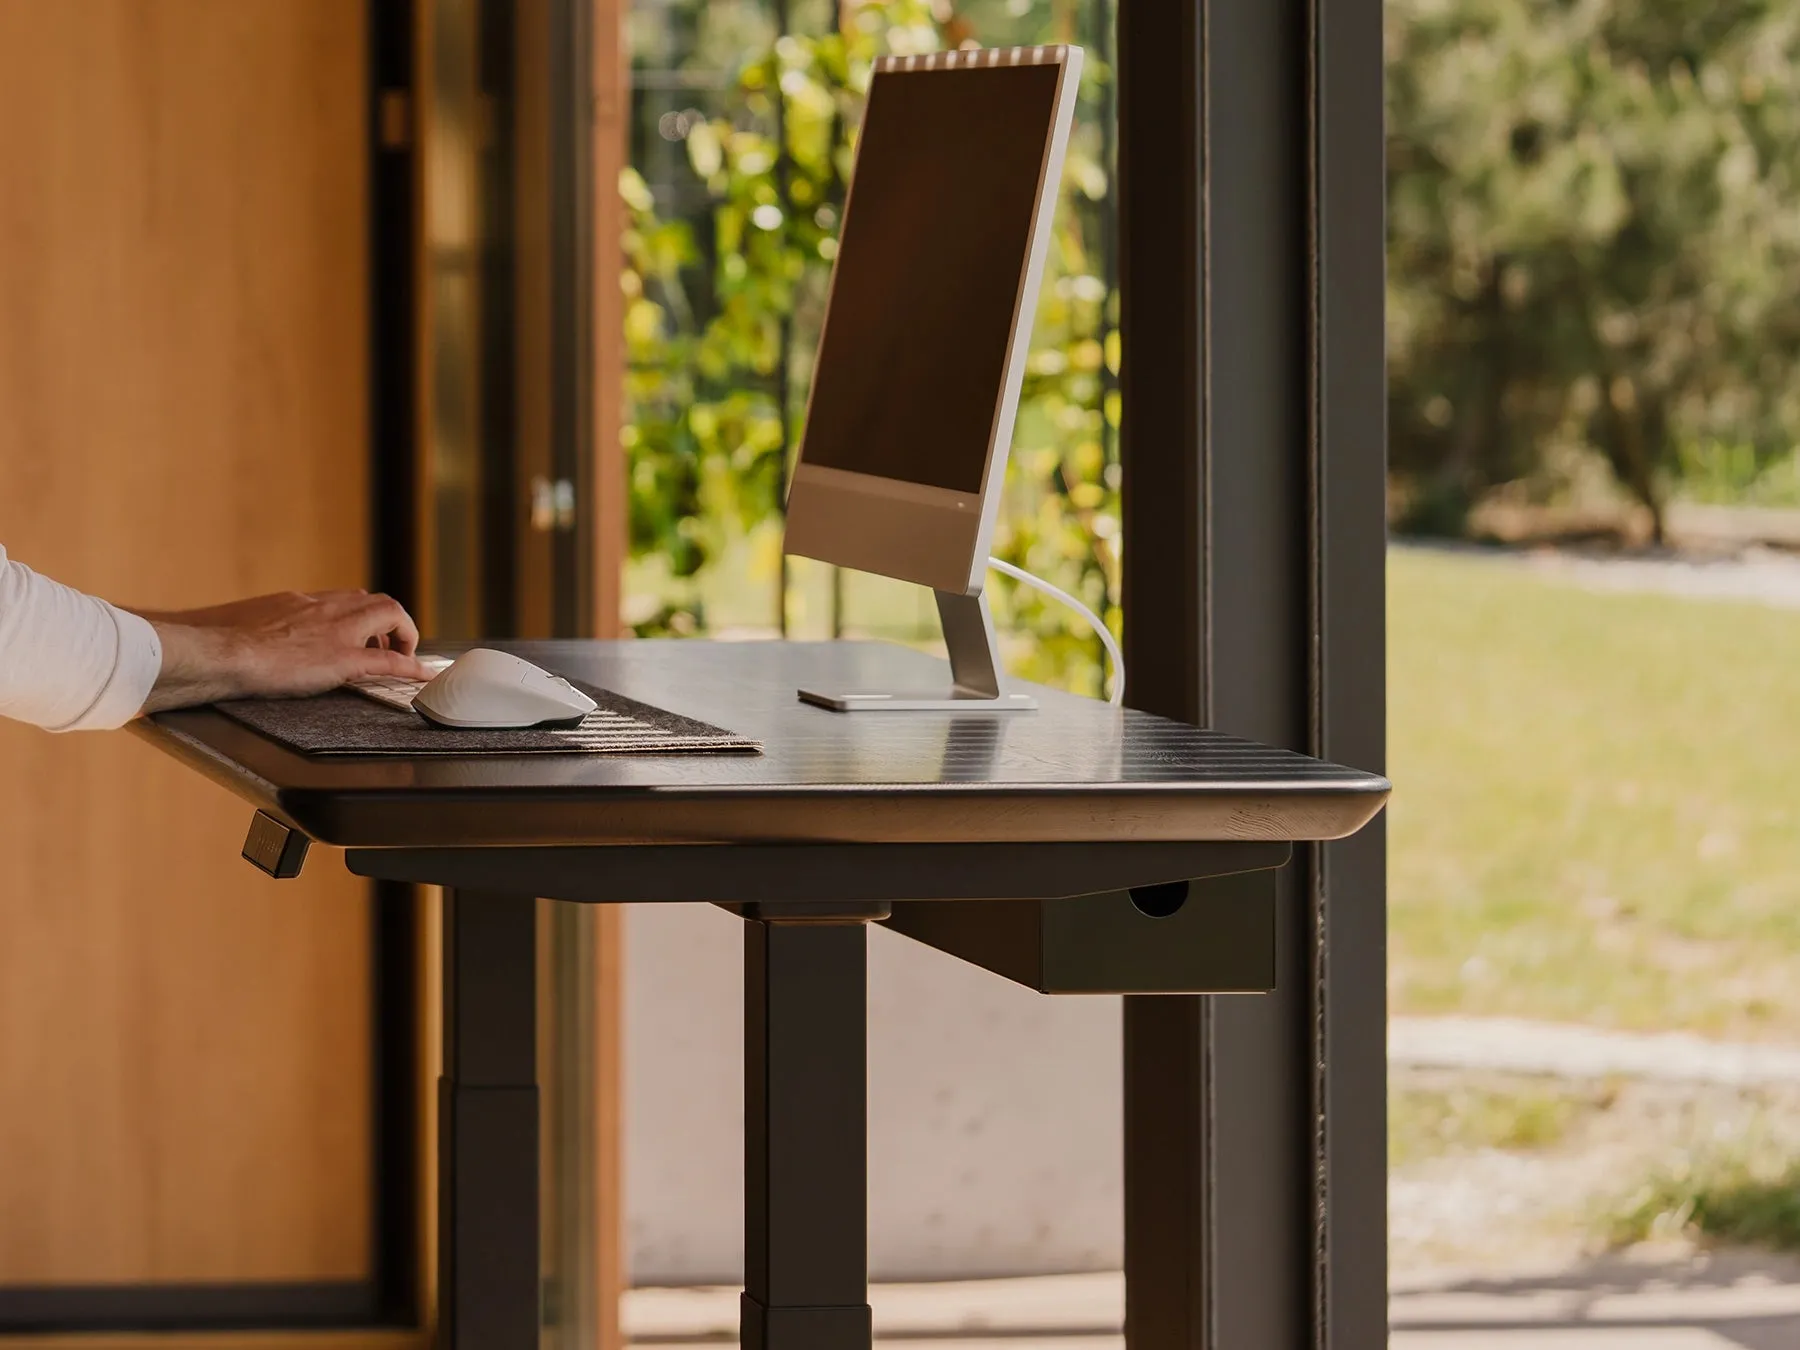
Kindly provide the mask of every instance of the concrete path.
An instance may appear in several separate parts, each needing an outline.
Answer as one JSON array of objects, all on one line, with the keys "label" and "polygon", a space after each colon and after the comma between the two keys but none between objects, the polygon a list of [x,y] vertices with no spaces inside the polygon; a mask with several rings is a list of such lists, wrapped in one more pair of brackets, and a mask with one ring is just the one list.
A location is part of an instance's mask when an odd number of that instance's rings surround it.
[{"label": "concrete path", "polygon": [[1672,553],[1627,553],[1577,548],[1503,548],[1444,541],[1392,540],[1391,552],[1447,553],[1513,569],[1525,570],[1589,590],[1662,593],[1696,599],[1751,602],[1782,609],[1800,608],[1800,555],[1755,547],[1718,555]]},{"label": "concrete path", "polygon": [[1630,1078],[1651,1081],[1703,1083],[1734,1087],[1765,1086],[1800,1083],[1800,1050],[1782,1045],[1717,1042],[1684,1033],[1641,1033],[1519,1019],[1458,1017],[1424,1018],[1395,1016],[1389,1022],[1388,1059],[1396,1067],[1487,1071],[1584,1079]]},{"label": "concrete path", "polygon": [[[1400,1279],[1392,1299],[1392,1350],[1793,1350],[1800,1345],[1800,1261],[1747,1253],[1677,1254],[1658,1259],[1611,1257],[1568,1270],[1466,1278],[1453,1273]],[[1122,1350],[1123,1278],[1115,1273],[880,1287],[870,1292],[879,1344],[923,1350]],[[735,1342],[737,1289],[639,1289],[626,1296],[626,1331],[636,1346],[686,1350]]]},{"label": "concrete path", "polygon": [[1614,1255],[1562,1271],[1468,1278],[1451,1276],[1403,1281],[1391,1300],[1394,1350],[1689,1350],[1793,1350],[1800,1345],[1800,1260],[1763,1254],[1730,1252],[1671,1255],[1658,1259]]}]

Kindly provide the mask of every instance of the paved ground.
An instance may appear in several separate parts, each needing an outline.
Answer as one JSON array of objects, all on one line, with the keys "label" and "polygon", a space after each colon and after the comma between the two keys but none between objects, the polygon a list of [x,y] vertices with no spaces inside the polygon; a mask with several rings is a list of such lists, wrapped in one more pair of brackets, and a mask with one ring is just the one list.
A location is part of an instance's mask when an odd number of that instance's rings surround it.
[{"label": "paved ground", "polygon": [[[1452,1273],[1402,1278],[1393,1300],[1392,1350],[1793,1350],[1800,1345],[1800,1261],[1749,1254],[1694,1254],[1681,1252],[1652,1257],[1613,1257],[1569,1270],[1467,1278]],[[1121,1350],[1122,1277],[1115,1273],[923,1285],[879,1286],[870,1294],[880,1343],[928,1350]],[[636,1290],[626,1300],[625,1323],[635,1345],[679,1350],[734,1342],[738,1291],[722,1289]]]},{"label": "paved ground", "polygon": [[1650,1350],[1790,1350],[1800,1347],[1800,1261],[1757,1253],[1695,1253],[1683,1250],[1656,1255],[1615,1255],[1563,1270],[1498,1277],[1403,1277],[1392,1301],[1395,1350],[1608,1350],[1638,1347]]},{"label": "paved ground", "polygon": [[1723,1043],[1680,1032],[1635,1032],[1507,1018],[1440,1017],[1428,1018],[1395,1016],[1389,1021],[1388,1060],[1395,1067],[1457,1069],[1596,1080],[1620,1077],[1649,1081],[1748,1087],[1800,1083],[1800,1050],[1780,1045]]},{"label": "paved ground", "polygon": [[1800,554],[1754,546],[1714,554],[1661,552],[1624,553],[1576,548],[1498,548],[1449,542],[1396,541],[1390,542],[1390,549],[1447,552],[1483,559],[1496,565],[1540,572],[1592,590],[1657,592],[1705,599],[1754,602],[1779,608],[1800,608]]}]

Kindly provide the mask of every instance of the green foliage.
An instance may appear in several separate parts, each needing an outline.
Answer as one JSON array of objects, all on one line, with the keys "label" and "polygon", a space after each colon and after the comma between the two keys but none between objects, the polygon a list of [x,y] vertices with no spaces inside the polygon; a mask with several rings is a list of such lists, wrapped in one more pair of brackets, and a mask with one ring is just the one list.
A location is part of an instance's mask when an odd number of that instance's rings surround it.
[{"label": "green foliage", "polygon": [[1800,422],[1800,127],[1800,12],[1784,0],[1395,0],[1387,6],[1390,241],[1391,462],[1417,522],[1453,527],[1483,490],[1539,473],[1549,446],[1583,443],[1603,453],[1621,483],[1659,515],[1681,446],[1715,440],[1750,446],[1760,465],[1790,454]]},{"label": "green foliage", "polygon": [[[632,616],[639,633],[697,631],[710,623],[702,602],[707,569],[723,566],[731,541],[750,537],[763,553],[774,550],[786,475],[797,444],[859,121],[874,60],[884,52],[921,52],[973,37],[977,21],[912,0],[885,0],[848,9],[841,26],[810,34],[769,35],[747,47],[716,115],[683,124],[687,166],[705,194],[706,211],[683,217],[662,207],[639,172],[627,171],[620,186],[630,216],[623,283],[626,306],[630,545],[633,558],[655,563],[658,593]],[[1118,341],[1106,246],[1108,174],[1102,116],[1109,71],[1090,56],[1083,92],[1083,119],[1070,153],[1027,373],[996,551],[1080,595],[1117,627],[1118,472],[1116,460]],[[1007,586],[998,592],[1002,621],[1032,635],[1023,661],[1030,676],[1098,691],[1098,649],[1077,619]],[[784,617],[790,603],[783,571],[769,612]]]},{"label": "green foliage", "polygon": [[1731,1244],[1800,1252],[1800,1163],[1726,1154],[1694,1161],[1683,1161],[1652,1176],[1608,1222],[1603,1233],[1610,1246],[1624,1246],[1653,1239],[1700,1238]]},{"label": "green foliage", "polygon": [[1750,443],[1707,440],[1683,444],[1678,448],[1675,477],[1685,500],[1708,504],[1792,508],[1800,507],[1800,456],[1791,453],[1772,460]]}]

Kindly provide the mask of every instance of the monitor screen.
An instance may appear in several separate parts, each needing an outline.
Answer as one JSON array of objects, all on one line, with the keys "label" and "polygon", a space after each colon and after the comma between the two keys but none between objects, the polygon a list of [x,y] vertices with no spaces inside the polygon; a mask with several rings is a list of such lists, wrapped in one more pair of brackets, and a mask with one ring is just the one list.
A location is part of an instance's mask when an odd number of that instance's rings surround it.
[{"label": "monitor screen", "polygon": [[805,463],[966,493],[979,493],[998,410],[1008,346],[1023,280],[1041,175],[1055,120],[1060,67],[1056,63],[880,73],[872,82],[835,269],[830,309],[816,367],[802,454]]}]

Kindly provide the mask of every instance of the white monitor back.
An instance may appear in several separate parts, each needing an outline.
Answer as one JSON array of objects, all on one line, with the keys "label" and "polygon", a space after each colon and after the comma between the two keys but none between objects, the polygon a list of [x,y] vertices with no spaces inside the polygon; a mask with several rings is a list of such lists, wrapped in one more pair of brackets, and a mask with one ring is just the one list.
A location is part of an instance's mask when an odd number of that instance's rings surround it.
[{"label": "white monitor back", "polygon": [[1080,76],[1082,51],[1075,47],[1049,46],[884,58],[877,64],[861,129],[799,457],[788,501],[786,552],[964,595],[981,592]]}]

